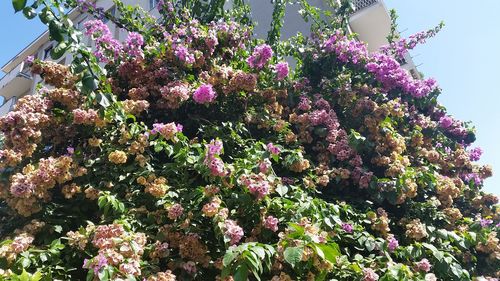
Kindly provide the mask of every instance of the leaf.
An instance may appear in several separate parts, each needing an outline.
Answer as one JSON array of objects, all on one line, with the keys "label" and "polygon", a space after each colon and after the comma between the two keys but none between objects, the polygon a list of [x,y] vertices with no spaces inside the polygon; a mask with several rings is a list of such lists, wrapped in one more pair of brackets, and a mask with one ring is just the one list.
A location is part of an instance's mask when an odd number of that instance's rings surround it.
[{"label": "leaf", "polygon": [[234,279],[234,281],[247,281],[248,279],[248,266],[247,268],[246,264],[242,264],[237,267],[233,277]]},{"label": "leaf", "polygon": [[25,7],[23,10],[23,12],[24,16],[28,19],[32,19],[37,16],[37,13],[35,9],[31,7]]},{"label": "leaf", "polygon": [[288,191],[288,187],[284,185],[280,184],[276,186],[276,191],[282,198]]},{"label": "leaf", "polygon": [[62,57],[66,52],[68,48],[67,44],[64,42],[60,42],[55,48],[51,50],[51,55],[52,59],[56,60]]},{"label": "leaf", "polygon": [[284,258],[287,263],[288,263],[294,268],[296,264],[300,262],[302,258],[303,251],[303,247],[290,247],[284,250]]},{"label": "leaf", "polygon": [[102,93],[98,93],[97,96],[97,100],[100,105],[105,108],[109,107],[110,106],[110,102],[108,98]]},{"label": "leaf", "polygon": [[34,273],[31,278],[30,281],[37,281],[41,280],[43,276],[42,275],[41,271],[38,271]]},{"label": "leaf", "polygon": [[324,255],[324,258],[328,261],[332,263],[336,263],[336,258],[341,255],[340,250],[338,244],[334,243],[331,243],[327,244],[318,244],[317,247],[321,249]]},{"label": "leaf", "polygon": [[83,77],[82,80],[82,91],[84,94],[88,94],[92,92],[96,89],[97,89],[97,84],[93,76],[88,72],[86,72]]},{"label": "leaf", "polygon": [[62,31],[60,27],[53,21],[52,20],[49,24],[49,31],[50,37],[54,40],[58,42],[62,42],[64,39]]},{"label": "leaf", "polygon": [[230,265],[236,257],[237,255],[238,254],[232,251],[229,251],[228,253],[227,251],[223,258],[223,266],[226,267]]},{"label": "leaf", "polygon": [[27,0],[12,0],[12,4],[15,11],[16,12],[18,12],[22,10],[26,6]]}]

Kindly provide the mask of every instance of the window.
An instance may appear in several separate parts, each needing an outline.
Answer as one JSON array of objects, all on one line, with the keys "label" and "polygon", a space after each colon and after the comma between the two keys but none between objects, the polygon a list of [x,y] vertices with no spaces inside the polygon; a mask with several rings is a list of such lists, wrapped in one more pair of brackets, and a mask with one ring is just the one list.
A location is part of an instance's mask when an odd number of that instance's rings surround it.
[{"label": "window", "polygon": [[51,58],[50,53],[53,48],[52,44],[51,46],[47,47],[44,51],[44,54],[43,59]]},{"label": "window", "polygon": [[[116,8],[117,7],[113,6],[108,10],[106,11],[112,15],[112,16],[116,16]],[[103,21],[105,23],[106,23],[110,20],[106,18],[104,18]]]},{"label": "window", "polygon": [[150,0],[150,10],[151,10],[157,7],[159,1],[157,0]]}]

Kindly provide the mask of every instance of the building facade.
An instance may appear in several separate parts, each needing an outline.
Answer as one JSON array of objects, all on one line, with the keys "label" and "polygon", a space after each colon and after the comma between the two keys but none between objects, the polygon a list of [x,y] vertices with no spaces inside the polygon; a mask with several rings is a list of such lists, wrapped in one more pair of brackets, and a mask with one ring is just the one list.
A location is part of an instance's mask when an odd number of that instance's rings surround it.
[{"label": "building facade", "polygon": [[[50,53],[55,46],[49,39],[47,30],[21,51],[0,69],[6,74],[0,80],[0,96],[4,99],[0,108],[0,116],[7,114],[13,107],[19,98],[25,95],[34,93],[36,86],[40,81],[40,77],[31,75],[28,68],[24,64],[24,60],[29,56],[44,60],[51,60]],[[383,45],[387,44],[386,38],[390,31],[391,21],[387,8],[382,0],[353,0],[355,9],[349,20],[350,30],[358,35],[359,40],[367,43],[369,51],[376,51]],[[254,30],[255,36],[262,38],[266,36],[272,19],[273,5],[271,1],[259,0],[250,0],[252,15],[257,24]],[[304,22],[299,13],[297,5],[288,5],[282,32],[282,38],[288,38],[300,32],[307,35],[310,27]],[[138,5],[153,15],[159,16],[156,7],[158,0],[123,0],[124,4]],[[73,22],[79,29],[83,29],[83,24],[89,19],[89,15],[73,10],[69,15]],[[403,66],[416,78],[420,77],[409,54]],[[97,5],[112,13],[116,12],[112,0],[99,0]],[[126,36],[126,32],[117,28],[113,24],[107,23],[111,31],[118,40],[123,40]],[[322,0],[310,0],[311,5],[324,9],[328,9]],[[70,53],[56,62],[64,64],[71,62],[72,58]],[[93,45],[89,37],[87,45]]]}]

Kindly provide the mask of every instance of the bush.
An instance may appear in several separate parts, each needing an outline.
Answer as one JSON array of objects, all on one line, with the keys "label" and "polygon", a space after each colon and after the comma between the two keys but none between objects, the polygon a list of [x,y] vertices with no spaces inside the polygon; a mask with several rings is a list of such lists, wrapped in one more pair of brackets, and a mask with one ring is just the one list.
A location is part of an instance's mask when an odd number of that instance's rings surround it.
[{"label": "bush", "polygon": [[[248,16],[249,8],[238,0],[230,10],[223,10],[224,1],[159,1],[161,19],[155,20],[142,11],[116,2],[120,17],[116,17],[85,1],[26,2],[14,0],[14,7],[32,18],[38,15],[49,27],[51,38],[59,43],[52,54],[54,60],[71,51],[75,60],[68,67],[47,61],[29,60],[33,73],[41,76],[50,89],[40,85],[36,95],[21,97],[15,110],[0,119],[0,128],[5,137],[1,156],[1,218],[0,275],[6,280],[329,280],[497,280],[500,255],[498,197],[481,191],[483,179],[491,175],[491,167],[477,165],[482,150],[472,147],[475,131],[468,123],[453,119],[437,101],[440,90],[434,79],[416,80],[397,62],[403,53],[438,32],[441,26],[405,40],[391,34],[391,43],[379,53],[368,53],[365,45],[346,33],[346,15],[350,14],[348,2],[338,7],[333,19],[301,1],[303,16],[313,22],[311,38],[299,35],[289,40],[279,40],[284,1],[275,3],[274,21],[267,42],[252,38],[252,25]],[[84,33],[95,40],[95,51],[87,48],[63,11],[79,7],[97,18],[86,23]],[[115,40],[102,20],[103,16],[130,32],[124,43]],[[292,69],[284,58],[292,56],[296,69]]]}]

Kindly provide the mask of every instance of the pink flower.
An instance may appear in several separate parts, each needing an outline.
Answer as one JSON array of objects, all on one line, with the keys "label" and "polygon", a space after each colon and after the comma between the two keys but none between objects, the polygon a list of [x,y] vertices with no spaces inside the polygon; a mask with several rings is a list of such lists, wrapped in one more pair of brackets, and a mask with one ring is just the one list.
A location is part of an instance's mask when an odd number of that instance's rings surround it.
[{"label": "pink flower", "polygon": [[274,66],[277,76],[277,80],[282,80],[288,76],[289,72],[289,66],[287,62],[281,62],[277,64]]},{"label": "pink flower", "polygon": [[270,46],[266,44],[262,44],[262,45],[257,46],[254,50],[253,54],[247,60],[247,62],[251,68],[262,69],[269,61],[272,58],[273,52]]},{"label": "pink flower", "polygon": [[364,278],[363,276],[363,281],[377,281],[379,279],[379,275],[375,273],[375,271],[373,269],[369,268],[365,268],[364,270],[363,268],[363,272]]},{"label": "pink flower", "polygon": [[205,157],[209,158],[214,157],[212,156],[217,155],[221,154],[223,148],[223,144],[222,141],[218,140],[211,140],[211,142],[210,143],[206,145],[207,149],[207,156]]},{"label": "pink flower", "polygon": [[449,116],[443,116],[445,117],[441,117],[439,121],[441,127],[447,129],[445,128],[449,128],[453,123],[453,118]]},{"label": "pink flower", "polygon": [[259,171],[264,174],[268,172],[272,165],[272,164],[269,159],[265,159],[259,163]]},{"label": "pink flower", "polygon": [[266,147],[267,147],[267,149],[270,153],[274,155],[278,155],[281,151],[279,147],[274,146],[274,144],[272,143],[268,143]]},{"label": "pink flower", "polygon": [[185,263],[184,263],[182,267],[187,273],[192,275],[196,273],[197,270],[196,265],[193,261],[189,261]]},{"label": "pink flower", "polygon": [[226,238],[228,238],[230,245],[234,245],[240,241],[244,234],[243,229],[239,226],[238,226],[236,222],[229,219],[225,221],[224,226],[224,234]]},{"label": "pink flower", "polygon": [[426,259],[425,258],[420,261],[416,263],[417,267],[419,271],[428,272],[430,271],[431,267],[431,266],[430,262]]},{"label": "pink flower", "polygon": [[144,55],[142,49],[141,49],[144,44],[144,40],[141,34],[134,32],[130,32],[126,40],[126,46],[125,48],[128,54],[133,57],[143,57]]},{"label": "pink flower", "polygon": [[153,124],[153,129],[151,130],[151,134],[158,134],[158,133],[162,136],[167,140],[174,140],[177,133],[181,132],[182,130],[182,125],[171,122],[172,123],[165,124],[161,123],[157,123]]},{"label": "pink flower", "polygon": [[226,176],[227,173],[226,172],[224,167],[224,163],[221,159],[214,157],[210,159],[208,163],[208,166],[212,175],[215,176],[219,176],[221,177]]},{"label": "pink flower", "polygon": [[264,227],[274,232],[278,231],[278,219],[272,216],[268,216],[265,220],[264,223]]},{"label": "pink flower", "polygon": [[169,208],[168,213],[168,217],[173,220],[175,220],[183,214],[184,209],[180,204],[176,203]]},{"label": "pink flower", "polygon": [[196,103],[203,104],[207,104],[212,102],[216,99],[217,95],[217,93],[213,90],[213,86],[209,84],[203,84],[193,93],[193,98]]},{"label": "pink flower", "polygon": [[186,47],[182,45],[179,45],[175,47],[174,55],[181,61],[187,64],[191,64],[195,62],[195,58],[193,54],[189,53],[189,51]]}]

